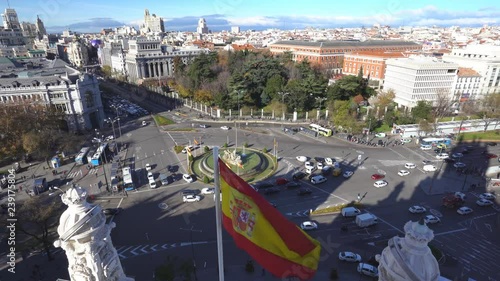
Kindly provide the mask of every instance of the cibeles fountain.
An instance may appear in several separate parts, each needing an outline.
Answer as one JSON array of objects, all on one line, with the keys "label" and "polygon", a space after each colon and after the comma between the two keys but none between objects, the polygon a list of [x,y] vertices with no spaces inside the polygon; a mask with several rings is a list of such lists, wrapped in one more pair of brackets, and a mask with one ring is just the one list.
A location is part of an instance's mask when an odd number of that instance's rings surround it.
[{"label": "cibeles fountain", "polygon": [[68,268],[70,277],[72,281],[133,281],[134,279],[126,276],[121,265],[117,252],[112,243],[110,235],[111,230],[117,225],[113,222],[107,224],[105,215],[99,205],[91,205],[86,201],[87,193],[83,188],[74,186],[61,195],[62,202],[68,206],[61,216],[58,228],[59,239],[54,242],[54,246],[64,249],[69,263]]},{"label": "cibeles fountain", "polygon": [[437,281],[440,277],[440,272],[437,260],[432,254],[428,244],[434,237],[433,231],[429,229],[423,220],[417,222],[409,221],[404,225],[405,237],[393,237],[388,242],[388,246],[383,250],[381,255],[377,255],[376,259],[379,263],[379,281]]}]

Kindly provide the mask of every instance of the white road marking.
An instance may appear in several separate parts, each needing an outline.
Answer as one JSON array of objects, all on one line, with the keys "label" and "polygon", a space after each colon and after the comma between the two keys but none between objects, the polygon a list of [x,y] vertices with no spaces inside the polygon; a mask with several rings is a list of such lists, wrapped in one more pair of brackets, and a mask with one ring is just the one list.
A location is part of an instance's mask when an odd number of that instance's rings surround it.
[{"label": "white road marking", "polygon": [[464,231],[469,229],[465,228],[461,228],[463,229],[459,229],[443,232],[439,233],[435,233],[434,236],[443,235],[449,234],[457,232],[459,232]]}]

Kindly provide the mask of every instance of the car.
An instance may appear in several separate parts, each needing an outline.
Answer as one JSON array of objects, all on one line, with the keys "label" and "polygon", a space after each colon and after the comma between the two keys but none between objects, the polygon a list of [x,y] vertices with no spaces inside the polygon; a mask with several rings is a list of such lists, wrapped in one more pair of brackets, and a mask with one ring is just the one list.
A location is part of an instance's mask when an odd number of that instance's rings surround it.
[{"label": "car", "polygon": [[300,162],[306,162],[308,159],[308,157],[306,156],[296,156],[296,160]]},{"label": "car", "polygon": [[215,188],[213,187],[204,187],[206,188],[202,188],[201,193],[205,195],[214,194],[215,192]]},{"label": "car", "polygon": [[457,161],[455,159],[451,158],[446,158],[443,160],[447,163],[454,163]]},{"label": "car", "polygon": [[386,134],[384,133],[378,133],[374,135],[376,136],[374,137],[381,138],[386,137]]},{"label": "car", "polygon": [[142,121],[142,126],[147,126],[147,122],[146,121]]},{"label": "car", "polygon": [[487,145],[490,146],[497,146],[497,143],[495,142],[488,142]]},{"label": "car", "polygon": [[326,176],[327,175],[333,174],[332,173],[333,167],[331,166],[325,166],[321,169],[321,173]]},{"label": "car", "polygon": [[482,199],[493,200],[495,200],[495,195],[491,193],[483,193],[478,196]]},{"label": "car", "polygon": [[457,211],[458,214],[463,215],[469,214],[473,212],[473,210],[471,208],[467,207],[463,206],[465,207],[460,207]]},{"label": "car", "polygon": [[433,215],[428,215],[424,218],[424,222],[427,224],[435,224],[440,222],[440,219],[437,217]]},{"label": "car", "polygon": [[300,226],[302,230],[306,230],[306,231],[318,229],[318,225],[315,222],[311,221],[304,221]]},{"label": "car", "polygon": [[311,176],[310,182],[313,184],[319,184],[323,183],[327,181],[327,178],[321,175],[317,175],[312,177]]},{"label": "car", "polygon": [[431,163],[431,161],[429,160],[423,160],[422,163],[423,165],[427,165]]},{"label": "car", "polygon": [[315,166],[313,162],[307,161],[304,163],[305,168],[307,169],[311,169],[315,168]]},{"label": "car", "polygon": [[434,148],[434,152],[437,154],[443,153],[447,150],[444,148],[436,148],[435,150]]},{"label": "car", "polygon": [[187,196],[183,196],[183,202],[197,202],[201,200],[201,197],[197,195],[185,195]]},{"label": "car", "polygon": [[378,174],[373,174],[371,177],[372,180],[379,180],[384,178],[385,176],[386,175]]},{"label": "car", "polygon": [[107,209],[103,209],[102,211],[104,215],[110,215],[108,216],[116,215],[120,213],[122,209],[120,208],[105,208]]},{"label": "car", "polygon": [[342,261],[353,262],[361,262],[361,256],[352,252],[339,252],[338,258]]},{"label": "car", "polygon": [[409,208],[409,212],[415,214],[425,213],[426,211],[426,209],[425,208],[421,206],[415,205],[416,206],[412,206]]},{"label": "car", "polygon": [[181,196],[194,195],[198,194],[198,190],[190,189],[186,189],[181,191]]},{"label": "car", "polygon": [[412,139],[406,138],[404,138],[400,141],[403,143],[408,143],[412,142]]},{"label": "car", "polygon": [[357,269],[358,273],[372,277],[378,277],[378,270],[376,266],[370,264],[364,263],[359,263],[357,267]]},{"label": "car", "polygon": [[463,156],[463,154],[458,152],[456,153],[454,153],[450,156],[453,158],[462,158]]},{"label": "car", "polygon": [[321,162],[317,162],[317,169],[321,169],[320,170],[324,168],[324,164]]},{"label": "car", "polygon": [[374,184],[375,187],[378,188],[384,187],[388,185],[388,182],[384,180],[378,180],[380,181],[376,181]]},{"label": "car", "polygon": [[292,175],[292,179],[296,181],[297,181],[304,178],[307,174],[301,171],[300,171],[298,172],[297,172]]},{"label": "car", "polygon": [[458,192],[456,192],[452,195],[454,195],[454,197],[461,199],[463,201],[465,201],[466,197],[466,195],[464,193],[460,192],[456,191]]},{"label": "car", "polygon": [[264,182],[260,182],[256,184],[254,184],[254,187],[258,189],[257,190],[273,187],[274,187],[274,184],[270,182],[262,181]]},{"label": "car", "polygon": [[226,126],[221,126],[220,128],[223,130],[230,130],[230,127]]},{"label": "car", "polygon": [[453,166],[458,169],[459,168],[465,168],[466,166],[466,164],[461,162],[455,162]]},{"label": "car", "polygon": [[350,178],[353,174],[355,172],[351,171],[346,171],[343,173],[343,177],[346,178]]},{"label": "car", "polygon": [[440,153],[436,155],[436,159],[445,159],[449,158],[449,157],[448,153]]},{"label": "car", "polygon": [[324,159],[324,160],[327,165],[333,165],[333,164],[336,160],[333,158],[328,158],[330,157]]},{"label": "car", "polygon": [[487,159],[491,159],[499,157],[495,154],[490,153],[486,153],[485,156]]},{"label": "car", "polygon": [[147,175],[148,180],[150,181],[154,180],[154,174],[152,172],[148,172]]},{"label": "car", "polygon": [[204,124],[200,124],[199,127],[202,128],[207,128],[211,126]]},{"label": "car", "polygon": [[278,185],[284,185],[288,183],[289,181],[287,179],[283,178],[277,178],[275,182],[277,186]]},{"label": "car", "polygon": [[285,186],[287,187],[285,188],[291,189],[300,187],[301,185],[300,183],[293,181],[292,182],[288,182]]},{"label": "car", "polygon": [[480,199],[476,201],[476,204],[479,206],[489,206],[493,205],[493,202],[489,200],[485,199]]},{"label": "car", "polygon": [[148,162],[145,166],[146,171],[148,171],[152,170],[152,167]]},{"label": "car", "polygon": [[384,146],[385,144],[383,140],[378,140],[377,145],[380,146]]},{"label": "car", "polygon": [[191,175],[187,174],[183,174],[182,178],[188,183],[194,182],[193,181],[193,177]]},{"label": "car", "polygon": [[298,192],[297,193],[299,196],[308,195],[312,193],[311,189],[307,188],[300,188]]},{"label": "car", "polygon": [[273,187],[265,189],[264,194],[268,195],[277,193],[281,191],[279,188],[275,187]]},{"label": "car", "polygon": [[425,165],[424,167],[423,165],[423,170],[427,172],[433,172],[437,170],[437,167],[433,165]]},{"label": "car", "polygon": [[432,146],[430,145],[421,145],[420,148],[422,150],[432,150]]},{"label": "car", "polygon": [[398,173],[399,176],[405,176],[410,174],[410,171],[406,170],[399,170]]},{"label": "car", "polygon": [[110,135],[106,137],[105,140],[105,141],[109,141],[114,139],[114,136],[112,135]]},{"label": "car", "polygon": [[412,163],[405,163],[405,168],[409,169],[413,169],[416,168],[416,164]]}]

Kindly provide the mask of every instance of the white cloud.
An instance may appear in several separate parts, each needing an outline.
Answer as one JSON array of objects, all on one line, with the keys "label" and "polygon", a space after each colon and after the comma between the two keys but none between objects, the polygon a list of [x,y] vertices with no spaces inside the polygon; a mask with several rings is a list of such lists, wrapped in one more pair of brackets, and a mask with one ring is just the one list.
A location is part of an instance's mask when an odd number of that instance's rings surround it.
[{"label": "white cloud", "polygon": [[231,25],[240,26],[276,26],[280,25],[280,20],[275,18],[260,16],[255,16],[255,17],[233,18],[227,18],[227,20]]}]

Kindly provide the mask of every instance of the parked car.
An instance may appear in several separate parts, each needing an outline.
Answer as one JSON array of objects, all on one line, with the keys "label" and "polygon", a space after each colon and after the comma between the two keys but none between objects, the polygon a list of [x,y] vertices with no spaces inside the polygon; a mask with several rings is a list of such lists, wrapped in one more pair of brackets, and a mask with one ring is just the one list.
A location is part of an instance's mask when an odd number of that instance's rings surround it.
[{"label": "parked car", "polygon": [[381,138],[386,137],[386,134],[384,133],[378,133],[374,135],[376,136],[374,137]]},{"label": "parked car", "polygon": [[297,181],[304,178],[306,175],[307,177],[307,174],[301,171],[298,172],[292,175],[292,179],[296,181]]},{"label": "parked car", "polygon": [[190,189],[186,189],[184,190],[183,190],[179,193],[181,193],[181,196],[194,195],[198,194],[198,190]]},{"label": "parked car", "polygon": [[461,199],[461,200],[465,201],[466,197],[465,193],[459,192],[455,192],[453,195],[457,198]]},{"label": "parked car", "polygon": [[411,173],[407,170],[399,170],[398,173],[399,176],[405,176],[410,174]]},{"label": "parked car", "polygon": [[412,139],[408,138],[404,138],[400,141],[403,143],[408,143],[412,142]]},{"label": "parked car", "polygon": [[489,200],[485,199],[480,199],[476,201],[476,204],[479,206],[489,206],[493,205],[493,202]]},{"label": "parked car", "polygon": [[353,174],[355,172],[351,171],[346,171],[343,173],[343,177],[346,178],[350,178]]},{"label": "parked car", "polygon": [[416,205],[415,206],[411,206],[409,209],[409,213],[410,212],[414,214],[418,214],[427,212],[425,211],[427,210],[423,207]]},{"label": "parked car", "polygon": [[325,158],[325,164],[328,165],[334,165],[332,164],[336,161],[335,160],[334,158]]},{"label": "parked car", "polygon": [[357,269],[358,273],[372,277],[378,277],[378,268],[373,265],[365,263],[359,263]]},{"label": "parked car", "polygon": [[147,122],[146,121],[142,121],[142,126],[147,126]]},{"label": "parked car", "polygon": [[361,256],[352,252],[339,252],[338,258],[342,261],[353,262],[361,262]]},{"label": "parked car", "polygon": [[183,202],[197,202],[201,200],[201,197],[197,195],[185,195],[187,196],[183,196]]},{"label": "parked car", "polygon": [[213,187],[204,187],[206,188],[202,188],[201,193],[205,195],[214,194],[215,192],[215,188]]},{"label": "parked car", "polygon": [[409,169],[413,169],[416,168],[416,164],[412,163],[405,163],[405,168]]},{"label": "parked car", "polygon": [[152,172],[148,172],[147,175],[147,177],[149,181],[153,181],[154,180],[154,176]]},{"label": "parked car", "polygon": [[462,158],[464,155],[462,153],[456,152],[458,153],[454,153],[450,156],[453,158]]},{"label": "parked car", "polygon": [[495,200],[495,195],[491,193],[483,193],[478,196],[482,199],[493,200]]},{"label": "parked car", "polygon": [[220,128],[223,130],[228,130],[231,128],[227,126],[221,126]]},{"label": "parked car", "polygon": [[439,221],[441,220],[437,217],[433,215],[428,215],[424,218],[424,222],[427,224],[433,224],[441,222]]},{"label": "parked car", "polygon": [[183,174],[182,178],[188,183],[194,182],[193,181],[193,177],[191,175],[187,174]]},{"label": "parked car", "polygon": [[474,211],[470,208],[465,206],[464,207],[460,207],[457,211],[458,214],[462,215],[466,215],[471,213]]},{"label": "parked car", "polygon": [[199,128],[207,128],[211,126],[204,124],[203,124],[198,125],[201,127]]},{"label": "parked car", "polygon": [[458,169],[461,168],[465,168],[466,166],[466,164],[461,162],[455,162],[453,166]]},{"label": "parked car", "polygon": [[288,182],[285,186],[287,187],[285,188],[291,189],[300,187],[301,185],[300,183],[293,181],[292,182]]},{"label": "parked car", "polygon": [[384,187],[388,185],[388,182],[384,180],[378,180],[380,181],[376,181],[374,184],[375,187],[378,188]]},{"label": "parked car", "polygon": [[424,167],[423,165],[423,170],[429,172],[433,172],[437,170],[437,167],[433,165],[425,165]]},{"label": "parked car", "polygon": [[317,162],[317,169],[321,170],[322,169],[324,168],[324,164],[321,162]]},{"label": "parked car", "polygon": [[312,193],[311,189],[307,188],[300,188],[297,194],[300,196],[304,195],[308,195]]},{"label": "parked car", "polygon": [[306,161],[304,164],[305,168],[308,169],[314,169],[315,167],[314,163],[309,161]]},{"label": "parked car", "polygon": [[319,184],[323,183],[327,181],[327,178],[321,175],[316,175],[318,176],[313,176],[310,180],[311,183],[314,184]]},{"label": "parked car", "polygon": [[487,145],[490,146],[497,146],[497,143],[495,142],[488,142]]},{"label": "parked car", "polygon": [[287,179],[283,178],[277,178],[275,183],[277,184],[275,185],[284,185],[288,183],[289,181]]},{"label": "parked car", "polygon": [[152,170],[152,167],[148,162],[145,166],[146,171],[148,171]]},{"label": "parked car", "polygon": [[440,153],[436,155],[436,159],[445,159],[449,158],[449,157],[448,153]]},{"label": "parked car", "polygon": [[384,178],[385,176],[386,175],[378,174],[373,174],[371,177],[372,180],[379,180]]},{"label": "parked car", "polygon": [[318,225],[315,222],[311,221],[304,221],[300,226],[302,230],[306,230],[306,231],[318,229]]},{"label": "parked car", "polygon": [[296,159],[297,160],[300,162],[305,162],[309,159],[308,158],[307,156],[297,156]]}]

